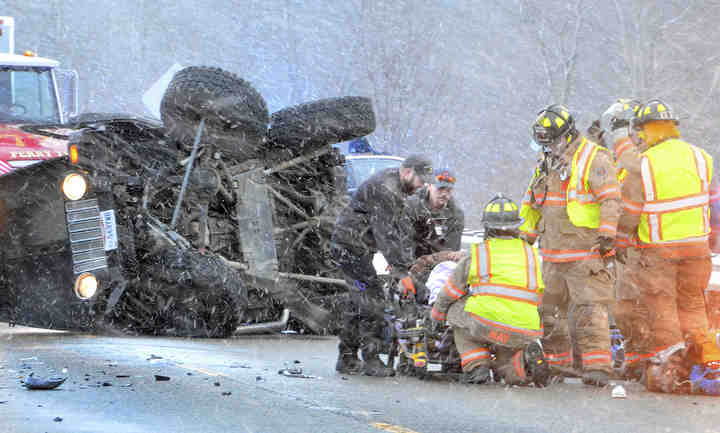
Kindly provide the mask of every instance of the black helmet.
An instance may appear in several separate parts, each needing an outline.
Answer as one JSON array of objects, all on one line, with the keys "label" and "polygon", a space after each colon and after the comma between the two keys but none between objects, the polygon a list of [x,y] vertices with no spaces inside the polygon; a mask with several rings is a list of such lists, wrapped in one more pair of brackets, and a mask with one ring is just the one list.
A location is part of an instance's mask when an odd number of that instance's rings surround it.
[{"label": "black helmet", "polygon": [[631,126],[634,128],[638,128],[644,124],[652,121],[669,120],[679,123],[679,119],[669,105],[658,99],[655,99],[648,102],[639,108],[634,118],[633,118]]},{"label": "black helmet", "polygon": [[516,204],[511,200],[505,197],[502,193],[498,193],[493,199],[489,201],[484,210],[483,215],[483,222],[486,232],[490,229],[505,230],[510,230],[518,228],[525,220],[519,216],[519,210]]},{"label": "black helmet", "polygon": [[576,135],[575,122],[573,117],[565,106],[558,104],[553,104],[538,113],[538,116],[533,125],[533,136],[535,141],[542,146],[547,146],[552,144],[562,137],[570,135],[572,136]]}]

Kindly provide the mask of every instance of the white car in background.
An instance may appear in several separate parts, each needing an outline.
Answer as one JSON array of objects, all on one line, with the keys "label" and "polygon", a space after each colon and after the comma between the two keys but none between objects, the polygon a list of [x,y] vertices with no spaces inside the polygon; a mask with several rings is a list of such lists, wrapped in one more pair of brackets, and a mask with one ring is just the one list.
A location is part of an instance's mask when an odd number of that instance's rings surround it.
[{"label": "white car in background", "polygon": [[464,250],[469,251],[470,247],[473,243],[481,243],[484,239],[484,230],[471,230],[467,229],[463,231],[461,239],[461,249]]},{"label": "white car in background", "polygon": [[399,167],[405,159],[397,156],[373,154],[350,154],[345,156],[345,169],[347,177],[347,184],[348,192],[352,195],[361,184],[376,173],[387,168]]}]

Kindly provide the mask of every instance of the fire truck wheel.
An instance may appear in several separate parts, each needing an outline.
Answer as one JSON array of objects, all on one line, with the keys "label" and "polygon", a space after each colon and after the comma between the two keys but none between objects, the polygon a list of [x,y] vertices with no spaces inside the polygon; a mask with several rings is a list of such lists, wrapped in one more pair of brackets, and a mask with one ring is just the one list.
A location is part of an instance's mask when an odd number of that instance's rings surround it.
[{"label": "fire truck wheel", "polygon": [[165,127],[169,135],[187,149],[191,149],[201,119],[205,118],[205,129],[204,136],[212,136],[211,143],[228,157],[242,161],[257,157],[263,149],[269,118],[266,102],[260,93],[248,82],[231,73],[218,68],[199,66],[191,66],[183,69],[176,73],[165,92],[161,104],[161,116]]},{"label": "fire truck wheel", "polygon": [[272,151],[281,151],[288,158],[296,157],[316,149],[322,146],[364,136],[374,131],[375,127],[375,117],[370,97],[343,97],[323,99],[285,108],[272,114],[270,128],[268,132],[268,148]]}]

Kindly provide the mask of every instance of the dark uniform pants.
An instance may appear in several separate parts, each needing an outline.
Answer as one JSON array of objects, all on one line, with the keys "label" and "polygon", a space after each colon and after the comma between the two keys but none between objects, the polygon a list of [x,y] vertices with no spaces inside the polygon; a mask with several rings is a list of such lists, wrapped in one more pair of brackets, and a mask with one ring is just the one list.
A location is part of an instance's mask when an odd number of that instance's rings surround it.
[{"label": "dark uniform pants", "polygon": [[583,371],[599,370],[610,373],[612,369],[608,316],[609,307],[614,299],[614,269],[608,269],[602,259],[590,259],[566,263],[543,262],[543,277],[546,287],[542,305],[542,314],[545,332],[543,343],[547,360],[552,370],[559,375],[573,364],[573,355],[569,329],[573,330],[574,343],[578,350]]},{"label": "dark uniform pants", "polygon": [[339,353],[356,353],[361,346],[370,354],[379,353],[383,338],[385,301],[381,283],[372,264],[372,253],[366,250],[354,251],[352,249],[334,244],[333,249],[333,255],[341,270],[350,289],[343,304],[343,328],[339,334]]}]

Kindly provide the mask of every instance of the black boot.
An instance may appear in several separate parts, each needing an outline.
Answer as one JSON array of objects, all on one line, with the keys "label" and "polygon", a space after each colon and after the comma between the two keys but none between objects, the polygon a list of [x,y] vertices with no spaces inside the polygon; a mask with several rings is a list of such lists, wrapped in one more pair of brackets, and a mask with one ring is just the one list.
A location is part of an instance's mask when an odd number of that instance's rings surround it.
[{"label": "black boot", "polygon": [[488,382],[490,379],[490,371],[488,367],[482,366],[478,366],[467,372],[464,372],[461,379],[461,383],[472,384],[482,384]]},{"label": "black boot", "polygon": [[337,372],[344,374],[358,374],[362,369],[363,364],[357,355],[357,348],[351,348],[340,343],[339,348],[338,347],[339,353],[335,368]]},{"label": "black boot", "polygon": [[536,386],[541,387],[545,387],[550,383],[551,375],[549,364],[547,362],[542,346],[537,340],[527,345],[524,351],[525,368],[528,375]]},{"label": "black boot", "polygon": [[604,387],[608,385],[609,379],[609,373],[604,371],[596,370],[592,370],[583,373],[582,382],[587,385],[591,385],[599,387]]},{"label": "black boot", "polygon": [[385,365],[379,357],[379,351],[381,346],[380,341],[372,340],[364,343],[361,350],[364,363],[362,371],[364,375],[380,377],[390,377],[395,375],[394,369]]}]

